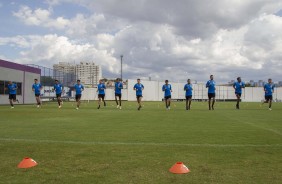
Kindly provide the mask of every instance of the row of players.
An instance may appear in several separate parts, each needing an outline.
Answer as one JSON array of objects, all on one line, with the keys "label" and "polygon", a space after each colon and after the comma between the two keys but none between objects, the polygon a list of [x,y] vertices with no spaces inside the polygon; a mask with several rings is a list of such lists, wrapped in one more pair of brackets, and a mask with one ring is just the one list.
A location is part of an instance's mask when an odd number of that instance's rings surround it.
[{"label": "row of players", "polygon": [[[214,110],[215,99],[216,93],[216,83],[212,74],[206,84],[206,88],[208,88],[208,99],[209,110]],[[274,84],[272,83],[272,79],[268,79],[268,83],[264,85],[265,99],[264,103],[269,103],[269,110],[271,110],[272,102],[274,90]],[[162,86],[162,90],[164,93],[164,98],[167,111],[170,110],[171,100],[172,86],[168,82],[168,80],[165,80],[165,84]],[[138,105],[138,110],[142,109],[142,101],[144,86],[141,82],[141,80],[137,78],[137,82],[132,89],[136,91],[136,97]],[[237,99],[236,105],[236,109],[239,109],[239,103],[241,98],[242,92],[242,88],[245,88],[245,84],[239,76],[236,83],[235,81],[233,85]],[[184,87],[184,91],[186,91],[186,110],[190,110],[191,106],[192,97],[193,91],[193,87],[191,83],[190,79],[188,79]],[[121,99],[122,93],[123,85],[120,79],[116,79],[115,86],[115,99],[117,106],[117,108],[122,109]],[[98,110],[101,106],[102,101],[106,107],[105,97],[105,93],[106,85],[100,79],[97,90],[98,94]],[[11,108],[15,108],[13,102],[17,102],[16,95],[17,85],[10,81],[8,85],[9,97]],[[38,109],[42,103],[40,97],[40,91],[42,90],[42,86],[37,79],[34,79],[34,83],[32,86],[32,90],[34,91],[37,104]],[[78,110],[80,106],[82,93],[84,86],[80,82],[80,80],[77,80],[77,84],[74,85],[74,90],[76,93],[75,97],[77,104],[76,109]],[[59,109],[62,107],[62,101],[61,96],[63,89],[63,85],[59,83],[59,81],[55,79],[55,84],[53,89],[56,93],[57,100]]]}]

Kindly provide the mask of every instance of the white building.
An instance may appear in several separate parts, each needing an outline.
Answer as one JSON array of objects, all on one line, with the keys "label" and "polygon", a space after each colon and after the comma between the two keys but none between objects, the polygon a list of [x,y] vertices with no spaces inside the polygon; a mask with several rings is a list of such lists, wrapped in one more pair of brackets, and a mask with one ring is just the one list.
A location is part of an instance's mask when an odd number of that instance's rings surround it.
[{"label": "white building", "polygon": [[73,64],[65,62],[59,62],[59,64],[54,64],[53,67],[53,78],[57,79],[58,80],[63,83],[67,84],[75,82],[75,72],[76,72],[75,68],[75,64]]},{"label": "white building", "polygon": [[90,62],[80,62],[80,64],[77,64],[76,67],[76,72],[77,78],[81,80],[81,84],[82,83],[86,85],[97,85],[99,81],[102,77],[102,71],[101,66],[97,65],[94,64],[96,63]]},{"label": "white building", "polygon": [[9,95],[7,90],[5,90],[6,85],[7,87],[8,81],[13,81],[11,82],[17,83],[18,88],[17,93],[17,97],[20,103],[23,104],[35,103],[35,100],[34,93],[32,90],[32,85],[34,82],[35,77],[37,79],[40,81],[41,70],[40,69],[11,62],[3,60],[0,59],[0,104],[9,104],[9,100],[8,99]]}]

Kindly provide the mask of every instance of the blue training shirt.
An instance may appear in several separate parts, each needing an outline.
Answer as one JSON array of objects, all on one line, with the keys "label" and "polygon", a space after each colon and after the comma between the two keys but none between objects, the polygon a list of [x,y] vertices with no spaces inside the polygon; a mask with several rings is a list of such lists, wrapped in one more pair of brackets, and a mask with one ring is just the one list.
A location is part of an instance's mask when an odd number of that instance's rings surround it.
[{"label": "blue training shirt", "polygon": [[163,92],[164,90],[164,95],[165,97],[170,96],[171,96],[171,89],[172,89],[170,84],[166,85],[165,83],[162,88]]},{"label": "blue training shirt", "polygon": [[193,89],[192,84],[186,84],[184,87],[185,92],[186,90],[186,96],[192,96],[192,91]]},{"label": "blue training shirt", "polygon": [[63,85],[61,84],[55,84],[54,87],[55,92],[56,90],[56,94],[61,94],[62,93]]},{"label": "blue training shirt", "polygon": [[275,87],[274,84],[272,84],[268,83],[264,85],[265,95],[266,96],[272,96],[274,88]]},{"label": "blue training shirt", "polygon": [[40,91],[42,87],[43,86],[39,83],[35,83],[32,85],[32,89],[34,89],[35,94],[40,95]]},{"label": "blue training shirt", "polygon": [[142,89],[144,88],[143,84],[139,83],[141,84],[136,83],[134,86],[134,89],[136,89],[136,96],[142,96]]},{"label": "blue training shirt", "polygon": [[7,87],[8,87],[9,94],[16,94],[17,92],[17,85],[14,83],[10,84],[9,83]]},{"label": "blue training shirt", "polygon": [[74,86],[76,93],[76,95],[81,95],[82,94],[82,90],[84,90],[84,86],[81,84],[75,84]]},{"label": "blue training shirt", "polygon": [[243,82],[234,82],[233,87],[235,87],[235,93],[238,94],[236,93],[241,94],[242,94],[242,88],[246,87],[245,86],[245,83]]},{"label": "blue training shirt", "polygon": [[121,90],[123,89],[123,85],[122,82],[116,82],[115,85],[115,93],[117,94],[121,94]]},{"label": "blue training shirt", "polygon": [[214,80],[209,80],[208,82],[207,80],[206,86],[208,89],[208,93],[215,93],[216,87],[215,89],[216,84]]},{"label": "blue training shirt", "polygon": [[98,94],[104,95],[105,93],[105,91],[106,87],[104,83],[100,83],[102,84],[98,84]]}]

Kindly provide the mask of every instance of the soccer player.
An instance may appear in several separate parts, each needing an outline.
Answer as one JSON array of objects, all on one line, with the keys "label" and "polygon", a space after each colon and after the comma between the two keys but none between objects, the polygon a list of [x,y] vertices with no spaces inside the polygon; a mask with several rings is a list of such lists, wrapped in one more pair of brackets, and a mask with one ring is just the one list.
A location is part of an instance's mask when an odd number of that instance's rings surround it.
[{"label": "soccer player", "polygon": [[245,88],[245,83],[241,81],[241,77],[238,77],[237,80],[238,81],[233,84],[233,88],[235,89],[235,94],[237,98],[236,109],[239,109],[239,104],[242,92],[242,88]]},{"label": "soccer player", "polygon": [[76,110],[78,110],[80,106],[81,101],[82,91],[84,90],[84,86],[80,83],[80,80],[77,80],[77,84],[74,85],[74,89],[76,92],[75,98],[77,103],[77,105]]},{"label": "soccer player", "polygon": [[191,103],[192,99],[192,95],[193,87],[189,78],[187,81],[187,84],[185,84],[184,89],[185,92],[186,90],[186,110],[190,110]]},{"label": "soccer player", "polygon": [[[208,87],[208,96],[209,102],[208,100],[209,104],[209,110],[212,110],[210,109],[214,110],[215,96],[216,87],[214,86],[216,86],[216,82],[212,79],[214,79],[212,74],[211,76],[210,74],[210,79],[211,80],[207,81],[206,86],[207,89]],[[212,107],[211,104],[211,99],[212,101]]]},{"label": "soccer player", "polygon": [[[121,97],[122,95],[121,90],[123,89],[123,85],[120,79],[118,78],[117,77],[115,84],[115,100],[117,105],[117,109],[118,108],[122,109],[121,104]],[[117,97],[119,97],[119,104],[117,98]]]},{"label": "soccer player", "polygon": [[14,107],[14,103],[12,102],[17,102],[19,103],[18,99],[16,98],[17,88],[18,90],[17,84],[12,82],[13,81],[9,81],[6,89],[8,89],[9,93],[9,103],[10,101],[11,109],[15,108]]},{"label": "soccer player", "polygon": [[170,110],[171,99],[171,95],[172,89],[170,84],[168,84],[168,80],[165,80],[165,83],[162,87],[162,91],[164,91],[164,97],[167,111],[168,110]]},{"label": "soccer player", "polygon": [[98,108],[96,109],[100,109],[101,100],[102,101],[104,102],[104,106],[106,106],[106,103],[104,99],[105,97],[105,91],[106,87],[102,80],[99,80],[98,89],[97,88],[98,96],[98,100],[99,98],[98,103]]},{"label": "soccer player", "polygon": [[137,91],[136,92],[136,95],[137,101],[139,105],[138,109],[139,111],[142,107],[141,101],[143,96],[142,97],[142,92],[144,89],[144,88],[143,84],[140,83],[140,79],[137,79],[137,83],[134,85],[133,90]]},{"label": "soccer player", "polygon": [[41,104],[40,93],[41,89],[42,91],[42,86],[38,81],[38,79],[34,79],[34,84],[32,86],[32,91],[34,91],[37,104],[37,108],[38,108],[40,107],[42,103]]},{"label": "soccer player", "polygon": [[273,96],[272,96],[274,92],[274,87],[275,87],[273,83],[272,84],[272,79],[268,79],[268,83],[264,85],[265,97],[265,102],[264,100],[263,104],[265,103],[269,103],[269,110],[273,110],[271,108],[272,104]]},{"label": "soccer player", "polygon": [[52,91],[54,91],[55,89],[57,101],[59,106],[57,107],[59,108],[63,107],[61,106],[62,104],[61,96],[63,89],[64,88],[62,84],[60,84],[58,80],[55,80],[55,84]]}]

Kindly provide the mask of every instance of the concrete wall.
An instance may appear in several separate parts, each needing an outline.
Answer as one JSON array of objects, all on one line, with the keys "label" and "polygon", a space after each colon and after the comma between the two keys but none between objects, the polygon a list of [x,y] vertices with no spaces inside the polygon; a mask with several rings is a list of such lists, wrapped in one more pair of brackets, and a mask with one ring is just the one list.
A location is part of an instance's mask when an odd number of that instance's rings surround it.
[{"label": "concrete wall", "polygon": [[[165,82],[153,81],[140,81],[144,85],[143,98],[144,101],[161,101],[164,95],[162,91],[162,86]],[[244,89],[241,97],[242,101],[249,102],[261,102],[264,98],[264,92],[262,87],[248,87]],[[232,86],[216,86],[216,100],[232,100],[236,99],[234,90]],[[204,84],[193,84],[193,99],[204,100],[208,99],[207,93],[207,89]],[[136,80],[128,80],[128,88],[122,90],[122,100],[135,101],[136,99],[135,90],[134,92],[133,87],[136,83]],[[185,83],[170,83],[172,86],[172,99],[185,99],[185,91],[183,90]],[[97,100],[96,92],[97,88],[86,88],[82,96],[82,100]],[[275,91],[273,97],[275,101],[282,101],[282,88],[275,88]],[[106,89],[106,95],[105,100],[114,100],[114,89]],[[73,95],[74,97],[74,92]]]}]

